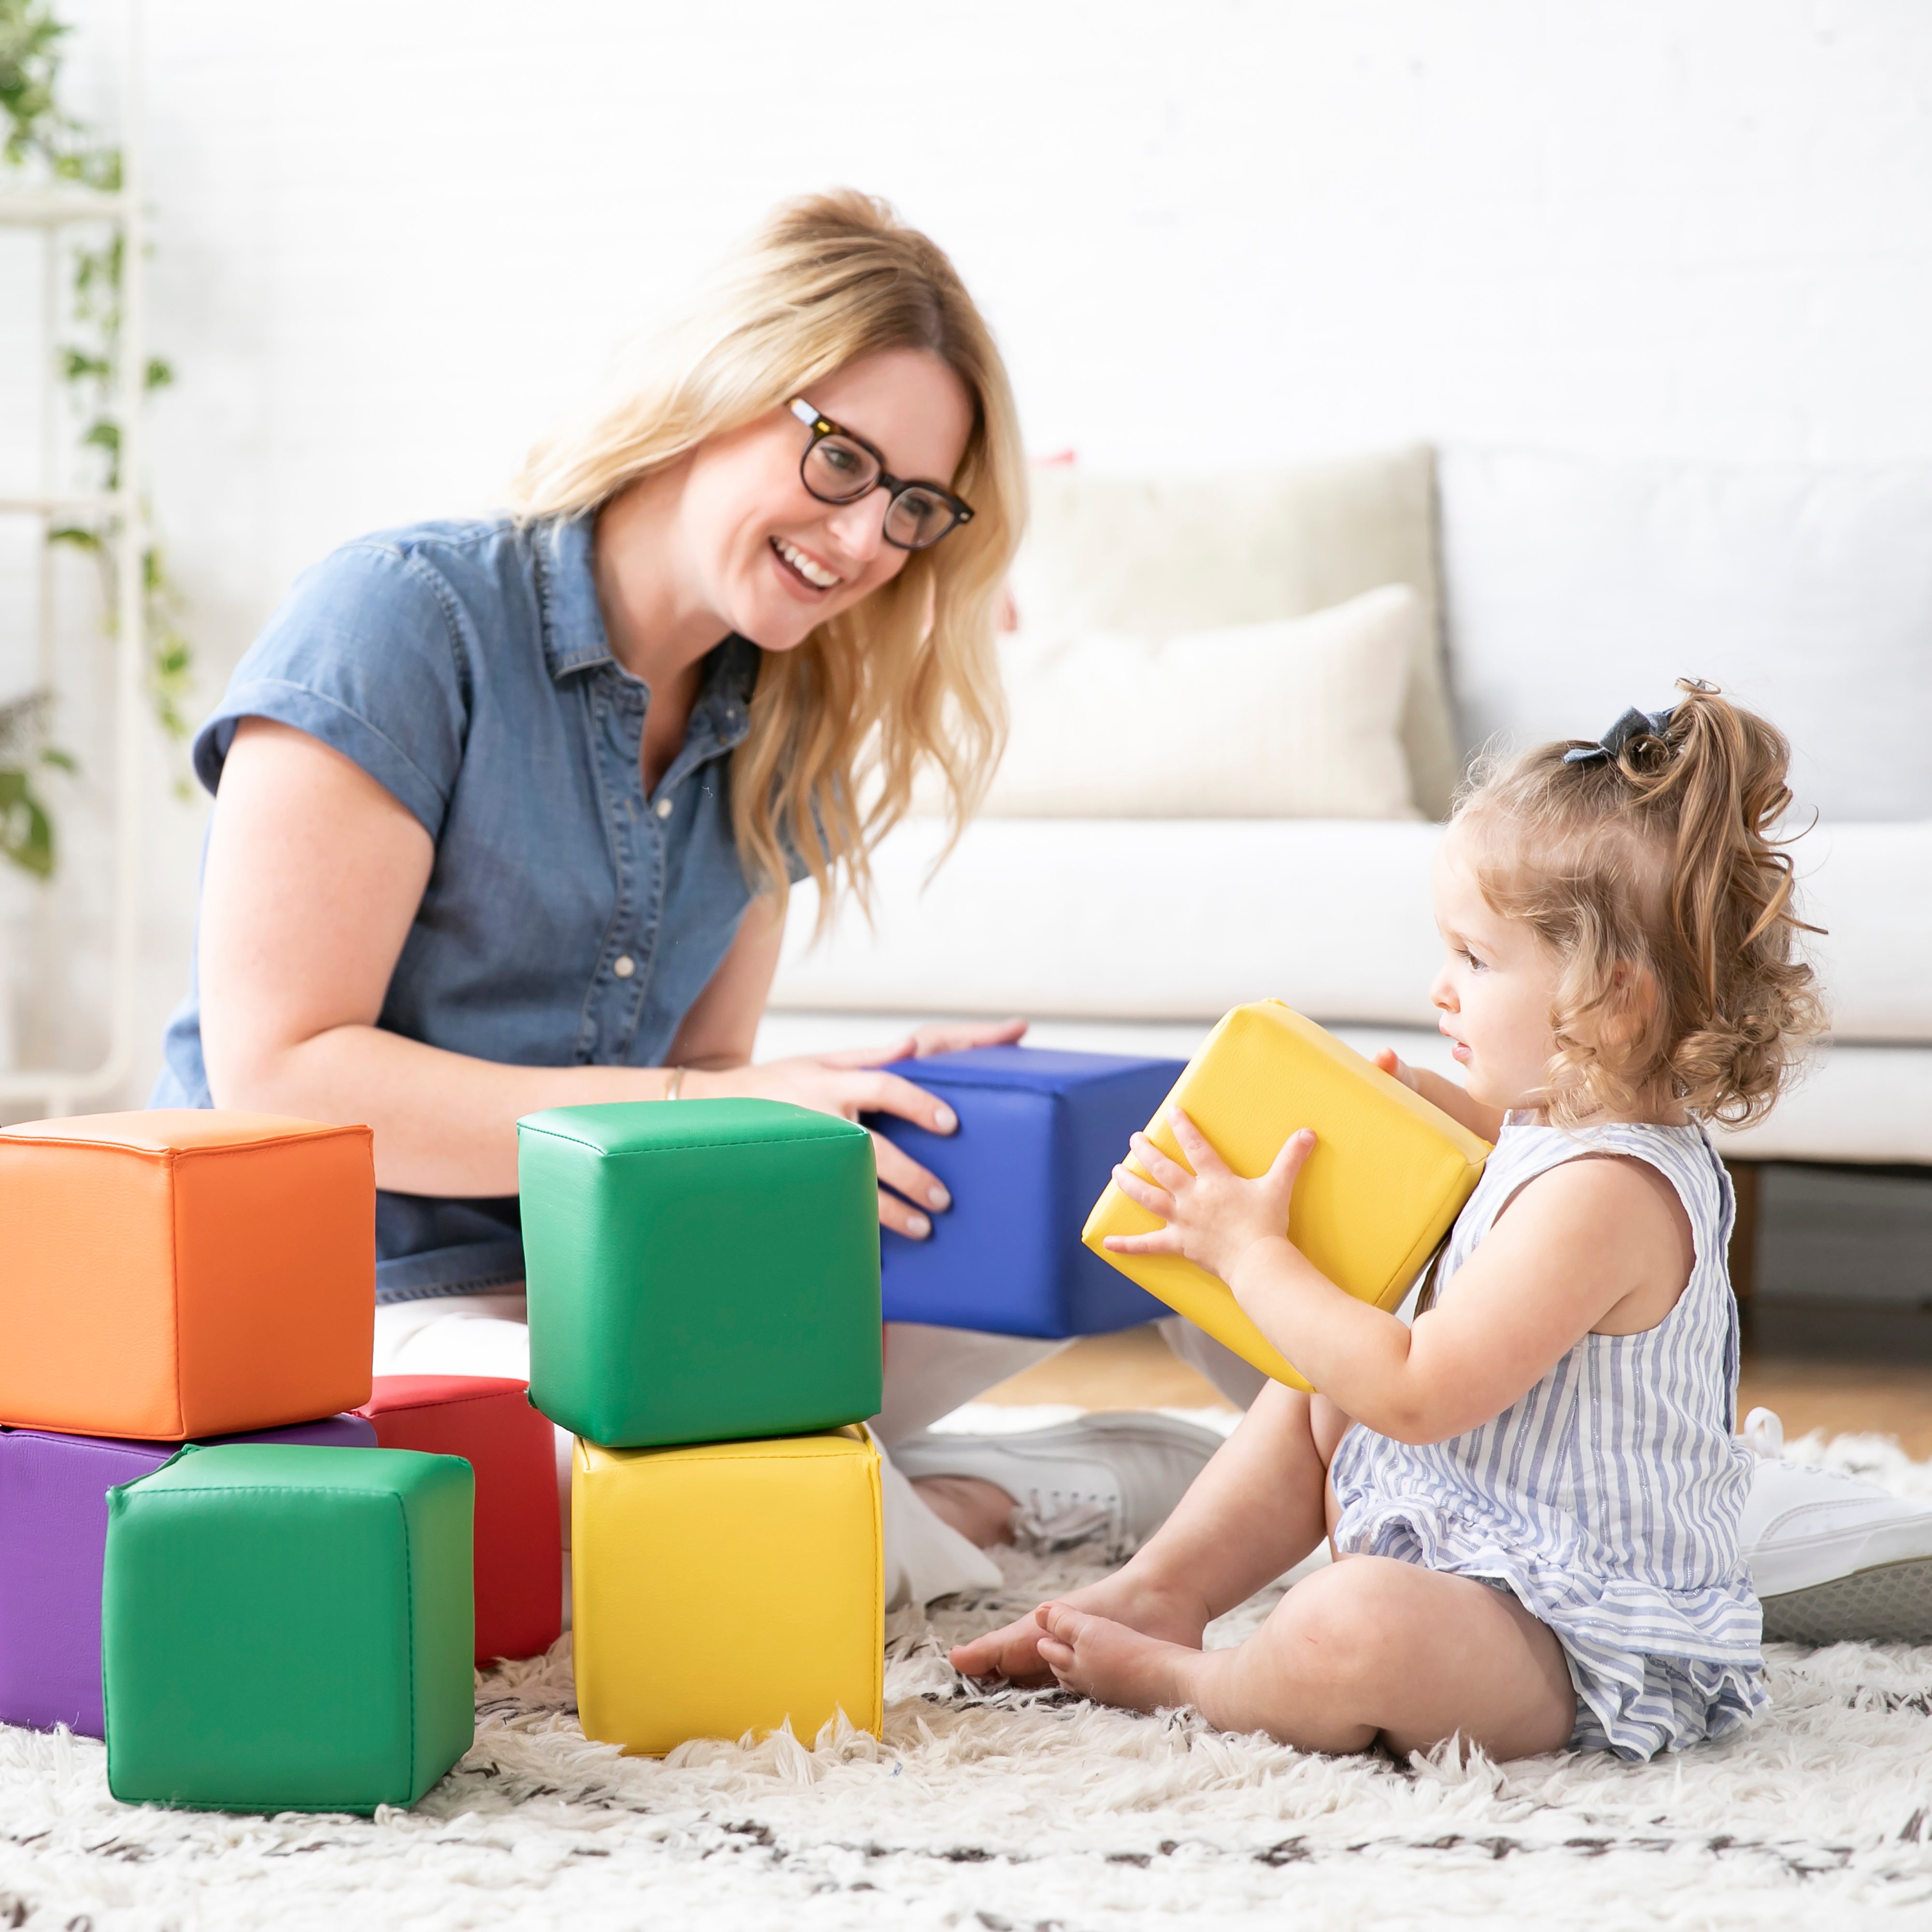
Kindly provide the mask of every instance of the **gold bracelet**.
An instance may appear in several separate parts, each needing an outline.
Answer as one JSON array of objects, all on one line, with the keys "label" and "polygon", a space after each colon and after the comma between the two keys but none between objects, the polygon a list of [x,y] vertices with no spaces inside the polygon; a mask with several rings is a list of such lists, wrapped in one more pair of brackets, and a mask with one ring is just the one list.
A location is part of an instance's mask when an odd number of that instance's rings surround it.
[{"label": "gold bracelet", "polygon": [[667,1101],[675,1101],[680,1098],[687,1070],[682,1065],[669,1069],[669,1076],[662,1098]]}]

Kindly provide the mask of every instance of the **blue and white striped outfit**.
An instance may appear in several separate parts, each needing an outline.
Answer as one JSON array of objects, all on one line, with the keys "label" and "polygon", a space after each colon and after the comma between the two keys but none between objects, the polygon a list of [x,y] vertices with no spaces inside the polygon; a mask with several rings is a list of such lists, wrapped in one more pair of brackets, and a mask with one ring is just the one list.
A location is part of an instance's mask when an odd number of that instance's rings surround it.
[{"label": "blue and white striped outfit", "polygon": [[1765,1706],[1760,1611],[1738,1542],[1752,1457],[1732,1436],[1739,1334],[1726,1259],[1735,1206],[1728,1177],[1702,1128],[1618,1124],[1567,1131],[1510,1115],[1479,1184],[1454,1228],[1439,1278],[1442,1297],[1511,1198],[1526,1183],[1568,1160],[1596,1152],[1633,1156],[1653,1165],[1676,1189],[1694,1235],[1695,1261],[1688,1286],[1672,1312],[1652,1329],[1626,1335],[1588,1334],[1519,1400],[1483,1426],[1433,1445],[1406,1445],[1356,1426],[1345,1436],[1330,1475],[1341,1510],[1334,1540],[1342,1553],[1378,1555],[1490,1581],[1510,1591],[1560,1640],[1578,1698],[1573,1747],[1608,1748],[1635,1762],[1730,1730]]}]

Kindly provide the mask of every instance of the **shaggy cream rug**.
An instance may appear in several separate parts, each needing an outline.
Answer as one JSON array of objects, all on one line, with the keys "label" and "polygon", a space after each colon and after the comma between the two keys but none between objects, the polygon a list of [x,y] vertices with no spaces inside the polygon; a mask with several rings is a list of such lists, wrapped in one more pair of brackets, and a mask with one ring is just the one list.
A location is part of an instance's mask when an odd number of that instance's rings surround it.
[{"label": "shaggy cream rug", "polygon": [[[122,1808],[106,1793],[103,1748],[88,1741],[0,1730],[0,1927],[100,1932],[228,1932],[228,1928],[950,1928],[1102,1932],[1196,1917],[1217,1931],[1490,1923],[1515,1913],[1562,1925],[1803,1928],[1932,1923],[1932,1648],[1773,1649],[1774,1711],[1739,1736],[1640,1768],[1586,1754],[1511,1762],[1323,1759],[1207,1730],[1188,1716],[1133,1717],[1054,1694],[976,1694],[950,1671],[943,1646],[1099,1573],[1078,1552],[1053,1558],[1011,1553],[1000,1592],[897,1616],[890,1630],[885,1733],[687,1746],[664,1762],[626,1759],[583,1738],[573,1715],[568,1638],[546,1658],[479,1678],[478,1742],[463,1763],[412,1813],[266,1820]],[[1800,1443],[1796,1453],[1869,1473],[1904,1492],[1932,1494],[1932,1472],[1874,1437]],[[1279,1585],[1215,1626],[1210,1641],[1233,1642],[1267,1613]]]}]

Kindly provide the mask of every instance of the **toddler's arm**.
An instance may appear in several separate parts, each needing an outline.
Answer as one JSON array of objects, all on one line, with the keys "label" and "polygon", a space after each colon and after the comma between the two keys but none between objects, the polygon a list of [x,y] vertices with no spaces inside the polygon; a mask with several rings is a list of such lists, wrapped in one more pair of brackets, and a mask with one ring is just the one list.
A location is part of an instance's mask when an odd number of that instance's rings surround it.
[{"label": "toddler's arm", "polygon": [[1291,1139],[1266,1175],[1250,1181],[1233,1174],[1187,1116],[1174,1108],[1168,1115],[1192,1172],[1136,1134],[1132,1150],[1151,1182],[1117,1166],[1115,1183],[1168,1225],[1150,1234],[1108,1238],[1116,1252],[1181,1254],[1221,1277],[1261,1331],[1325,1395],[1372,1430],[1403,1441],[1439,1442],[1487,1421],[1522,1395],[1592,1328],[1627,1332],[1662,1318],[1688,1279],[1690,1258],[1682,1220],[1637,1162],[1588,1157],[1567,1162],[1525,1185],[1458,1274],[1454,1299],[1408,1325],[1346,1294],[1309,1263],[1288,1236],[1293,1183],[1316,1140],[1306,1129]]}]

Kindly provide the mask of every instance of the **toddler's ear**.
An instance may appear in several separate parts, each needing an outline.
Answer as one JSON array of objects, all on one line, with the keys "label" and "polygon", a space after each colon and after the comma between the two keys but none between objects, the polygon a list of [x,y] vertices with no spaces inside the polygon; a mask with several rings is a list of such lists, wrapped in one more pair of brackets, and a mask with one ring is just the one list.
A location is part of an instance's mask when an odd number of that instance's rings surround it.
[{"label": "toddler's ear", "polygon": [[1642,1060],[1661,1018],[1663,1004],[1658,982],[1652,969],[1644,962],[1618,958],[1612,967],[1610,998],[1604,1004],[1598,1048],[1617,1059]]}]

